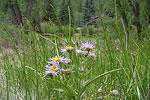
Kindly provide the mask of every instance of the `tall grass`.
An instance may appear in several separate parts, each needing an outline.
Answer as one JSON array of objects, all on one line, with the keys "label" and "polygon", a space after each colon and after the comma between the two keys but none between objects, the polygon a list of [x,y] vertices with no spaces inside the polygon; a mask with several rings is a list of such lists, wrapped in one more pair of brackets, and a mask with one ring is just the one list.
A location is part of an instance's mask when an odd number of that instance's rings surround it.
[{"label": "tall grass", "polygon": [[[7,53],[4,49],[0,47],[0,49],[2,56],[0,59],[0,72],[0,99],[15,100],[79,100],[121,100],[119,99],[128,100],[146,100],[149,92],[150,92],[149,87],[150,83],[149,79],[150,73],[149,62],[150,58],[150,52],[149,54],[150,47],[149,40],[146,42],[141,41],[137,43],[133,37],[129,38],[127,42],[126,34],[124,35],[125,39],[120,38],[118,39],[110,40],[108,34],[109,34],[105,27],[104,21],[101,16],[101,10],[99,9],[100,18],[102,25],[104,33],[104,39],[101,37],[95,37],[91,38],[91,41],[94,41],[96,48],[92,50],[96,56],[92,59],[85,56],[78,55],[75,50],[81,48],[80,43],[78,44],[80,40],[75,37],[71,37],[71,19],[70,17],[69,32],[68,36],[62,38],[58,36],[56,31],[51,20],[49,22],[53,29],[54,34],[47,37],[42,36],[36,33],[32,27],[32,25],[28,22],[30,33],[29,31],[29,35],[24,34],[22,27],[19,33],[21,37],[20,47],[17,46],[14,40],[8,31],[2,26],[7,33],[11,40],[14,48],[12,54]],[[58,55],[62,55],[71,59],[72,60],[71,64],[66,65],[60,64],[61,68],[71,68],[77,72],[68,75],[60,73],[56,76],[45,76],[45,66],[49,60],[48,59],[55,56],[60,56]],[[60,49],[68,45],[75,47],[71,52],[64,53],[60,52]],[[120,27],[116,21],[115,26],[116,24],[118,34],[121,34]],[[88,70],[84,72],[79,71],[83,67]],[[118,90],[119,94],[112,93],[113,90]],[[116,11],[116,3],[114,1],[114,5]],[[117,10],[115,14],[117,17]],[[81,40],[84,37],[80,37]],[[122,24],[124,26],[123,21]],[[89,38],[86,39],[90,40]]]}]

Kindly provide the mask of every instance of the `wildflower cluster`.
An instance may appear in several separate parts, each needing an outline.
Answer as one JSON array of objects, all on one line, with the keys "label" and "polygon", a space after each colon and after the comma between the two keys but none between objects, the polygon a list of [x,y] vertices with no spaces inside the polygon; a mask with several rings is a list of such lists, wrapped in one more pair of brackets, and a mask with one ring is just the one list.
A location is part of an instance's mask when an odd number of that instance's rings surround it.
[{"label": "wildflower cluster", "polygon": [[[47,63],[49,64],[45,66],[45,75],[49,75],[47,74],[53,75],[57,75],[59,73],[65,73],[70,74],[75,72],[74,70],[70,68],[64,69],[65,68],[60,68],[60,63],[63,63],[65,65],[69,64],[71,61],[72,60],[67,57],[66,58],[63,56],[56,56],[54,57],[53,57],[48,60],[51,60]],[[87,43],[82,43],[81,45],[81,49],[79,49],[75,50],[77,54],[81,55],[85,55],[85,57],[87,57],[92,58],[96,56],[92,53],[91,54],[92,49],[96,48],[95,47],[92,43],[86,42]],[[71,46],[66,46],[65,48],[61,49],[61,52],[64,53],[68,52],[71,53],[74,48]],[[81,69],[80,67],[80,72],[84,72],[88,70],[85,70],[83,66],[82,67]]]},{"label": "wildflower cluster", "polygon": [[95,54],[91,52],[95,47],[92,43],[88,42],[83,43],[81,45],[81,49],[76,50],[76,54],[77,53],[81,55],[85,55],[89,57],[90,58],[96,57],[95,56]]},{"label": "wildflower cluster", "polygon": [[[47,63],[49,64],[45,66],[46,68],[45,74],[47,75],[48,74],[55,75],[59,74],[57,73],[60,72],[62,69],[60,69],[59,65],[60,63],[67,64],[71,62],[72,61],[68,58],[64,58],[63,56],[57,56],[53,57],[49,59],[51,61]],[[67,71],[65,70],[64,72],[68,73],[68,69]],[[65,69],[63,69],[63,70],[64,70]],[[69,69],[69,71],[70,71],[70,70]]]}]

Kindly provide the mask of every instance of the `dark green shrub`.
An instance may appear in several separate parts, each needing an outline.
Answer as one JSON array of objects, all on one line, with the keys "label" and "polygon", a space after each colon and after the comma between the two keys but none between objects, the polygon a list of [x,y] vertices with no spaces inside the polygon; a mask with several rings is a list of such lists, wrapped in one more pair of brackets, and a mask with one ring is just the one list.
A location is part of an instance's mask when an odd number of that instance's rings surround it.
[{"label": "dark green shrub", "polygon": [[92,25],[88,25],[90,26],[86,26],[81,29],[82,34],[85,35],[96,35],[100,33],[101,28],[97,28]]}]

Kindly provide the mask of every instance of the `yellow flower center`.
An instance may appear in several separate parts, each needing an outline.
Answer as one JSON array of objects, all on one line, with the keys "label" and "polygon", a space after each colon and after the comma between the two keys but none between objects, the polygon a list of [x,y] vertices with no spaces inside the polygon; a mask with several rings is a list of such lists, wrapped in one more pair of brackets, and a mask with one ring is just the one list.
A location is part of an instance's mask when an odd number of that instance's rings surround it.
[{"label": "yellow flower center", "polygon": [[56,71],[56,66],[52,66],[51,69],[52,71]]},{"label": "yellow flower center", "polygon": [[92,46],[88,47],[91,49],[92,49]]},{"label": "yellow flower center", "polygon": [[52,60],[56,61],[60,61],[60,58],[55,58]]},{"label": "yellow flower center", "polygon": [[71,69],[67,69],[68,72],[71,72],[73,70]]},{"label": "yellow flower center", "polygon": [[65,49],[68,50],[72,47],[70,46],[66,46]]}]

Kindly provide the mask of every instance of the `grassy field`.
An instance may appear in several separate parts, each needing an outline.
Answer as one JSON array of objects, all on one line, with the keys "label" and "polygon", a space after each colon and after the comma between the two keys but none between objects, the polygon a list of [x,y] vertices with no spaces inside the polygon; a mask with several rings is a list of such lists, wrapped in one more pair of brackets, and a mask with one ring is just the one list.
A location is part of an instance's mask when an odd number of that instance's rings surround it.
[{"label": "grassy field", "polygon": [[[30,33],[27,37],[24,33],[21,36],[19,47],[11,36],[10,37],[12,48],[8,51],[0,46],[1,55],[0,60],[0,99],[3,100],[53,100],[148,100],[150,91],[149,84],[150,86],[150,78],[149,80],[150,72],[150,66],[149,68],[150,60],[150,40],[136,42],[136,40],[132,38],[127,39],[129,40],[121,39],[109,39],[107,32],[104,33],[104,37],[96,36],[91,37],[77,36],[69,36],[66,38],[58,36],[54,34],[48,37],[44,37],[37,34],[31,29]],[[64,62],[60,60],[58,69],[53,70],[56,74],[48,73],[50,74],[45,74],[46,70],[51,70],[50,68],[51,64],[49,63],[55,59],[53,57],[62,59],[69,58],[72,62]],[[91,44],[89,48],[84,47],[83,43],[87,42]],[[79,49],[83,51],[88,51],[84,54],[83,52],[77,52]],[[61,49],[65,49],[67,52],[61,52]],[[45,68],[48,64],[49,69]]]},{"label": "grassy field", "polygon": [[[75,33],[72,34],[71,23],[71,19],[69,25],[67,29],[65,29],[63,36],[59,36],[57,31],[54,26],[53,28],[53,24],[50,20],[50,25],[52,30],[50,36],[43,36],[35,32],[28,21],[29,29],[28,35],[24,34],[23,27],[15,31],[20,35],[18,37],[19,43],[15,38],[11,36],[10,32],[2,26],[8,40],[4,44],[9,44],[12,48],[4,48],[0,45],[0,99],[3,100],[149,100],[150,98],[150,41],[149,39],[138,41],[130,35],[128,39],[128,37],[124,26],[121,20],[119,25],[116,17],[114,24],[115,27],[108,27],[107,29],[100,14],[101,27],[102,31],[98,29],[98,34],[90,35],[90,31],[87,29],[88,36],[81,35],[77,36],[74,35]],[[114,32],[118,37],[114,38]],[[108,28],[112,28],[111,30]]]}]

